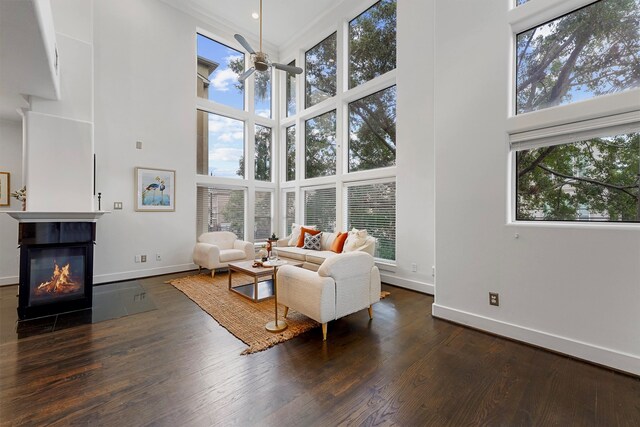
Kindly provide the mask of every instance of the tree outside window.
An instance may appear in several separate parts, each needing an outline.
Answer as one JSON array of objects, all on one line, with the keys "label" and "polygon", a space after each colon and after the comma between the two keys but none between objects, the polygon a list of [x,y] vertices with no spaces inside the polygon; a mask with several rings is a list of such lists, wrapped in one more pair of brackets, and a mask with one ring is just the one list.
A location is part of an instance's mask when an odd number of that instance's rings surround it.
[{"label": "tree outside window", "polygon": [[381,0],[353,20],[349,24],[349,88],[355,87],[396,68],[396,0]]},{"label": "tree outside window", "polygon": [[353,102],[349,104],[349,172],[394,166],[396,158],[396,87],[393,86]]},{"label": "tree outside window", "polygon": [[336,52],[337,34],[334,33],[306,52],[305,57],[305,104],[306,108],[313,106],[324,100],[336,95]]},{"label": "tree outside window", "polygon": [[545,24],[517,35],[516,59],[517,65],[516,94],[516,113],[519,114],[640,87],[640,0],[602,0]]},{"label": "tree outside window", "polygon": [[311,178],[325,176],[335,175],[336,171],[336,111],[334,110],[308,120],[305,123],[305,178]]}]

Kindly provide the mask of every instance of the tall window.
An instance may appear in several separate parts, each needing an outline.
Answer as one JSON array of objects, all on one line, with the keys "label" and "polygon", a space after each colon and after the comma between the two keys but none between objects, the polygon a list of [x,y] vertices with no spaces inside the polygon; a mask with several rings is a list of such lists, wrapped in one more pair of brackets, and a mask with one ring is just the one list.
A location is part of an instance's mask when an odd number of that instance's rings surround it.
[{"label": "tall window", "polygon": [[336,54],[337,34],[334,33],[306,52],[305,59],[305,107],[308,108],[336,95]]},{"label": "tall window", "polygon": [[254,104],[255,114],[262,117],[271,118],[271,100],[272,84],[271,86],[272,73],[270,69],[264,72],[258,71],[254,72],[255,85],[254,90]]},{"label": "tall window", "polygon": [[306,160],[305,173],[306,178],[335,175],[336,171],[336,111],[334,110],[308,120],[305,123],[305,156]]},{"label": "tall window", "polygon": [[561,220],[640,222],[640,128],[638,132],[619,134],[614,136],[596,137],[576,142],[517,151],[516,157],[517,196],[516,205],[516,220]]},{"label": "tall window", "polygon": [[375,183],[360,185],[348,185],[347,190],[347,200],[346,219],[347,229],[366,229],[369,234],[377,239],[375,257],[387,260],[395,260],[396,222],[396,185],[394,181],[384,183]]},{"label": "tall window", "polygon": [[295,125],[286,128],[286,181],[291,181],[295,180],[296,174],[296,157],[295,134],[296,130]]},{"label": "tall window", "polygon": [[197,33],[197,96],[238,109],[244,109],[244,84],[238,81],[238,76],[244,71],[245,57],[243,53]]},{"label": "tall window", "polygon": [[349,172],[372,169],[383,167],[394,166],[396,158],[396,87],[393,86],[353,102],[349,104]]},{"label": "tall window", "polygon": [[290,235],[292,230],[292,225],[295,221],[295,201],[296,199],[294,191],[288,191],[284,193],[285,195],[285,210],[284,214],[285,224],[285,235]]},{"label": "tall window", "polygon": [[352,88],[396,68],[396,0],[381,0],[354,19],[349,24],[349,88]]},{"label": "tall window", "polygon": [[[286,76],[286,117],[292,116],[296,114],[296,75],[292,73],[287,73]],[[292,66],[296,65],[295,60],[288,64],[288,65]]]},{"label": "tall window", "polygon": [[312,189],[304,189],[304,223],[310,225],[316,225],[321,231],[328,232],[334,232],[336,224],[336,190],[334,186],[330,188]]},{"label": "tall window", "polygon": [[197,110],[197,136],[198,140],[197,159],[197,173],[221,177],[244,178],[244,122],[219,115]]},{"label": "tall window", "polygon": [[516,110],[518,114],[537,110],[640,87],[640,61],[638,56],[640,51],[640,0],[600,0],[590,5],[532,29],[517,35],[517,53]]},{"label": "tall window", "polygon": [[261,181],[271,181],[272,159],[272,130],[268,127],[259,125],[255,125],[255,179]]},{"label": "tall window", "polygon": [[271,236],[272,230],[272,191],[255,191],[255,222],[254,241],[266,241]]},{"label": "tall window", "polygon": [[205,232],[218,231],[230,231],[236,234],[239,239],[244,239],[245,217],[245,190],[241,189],[236,190],[230,189],[203,187],[197,187],[197,234],[199,235]]}]

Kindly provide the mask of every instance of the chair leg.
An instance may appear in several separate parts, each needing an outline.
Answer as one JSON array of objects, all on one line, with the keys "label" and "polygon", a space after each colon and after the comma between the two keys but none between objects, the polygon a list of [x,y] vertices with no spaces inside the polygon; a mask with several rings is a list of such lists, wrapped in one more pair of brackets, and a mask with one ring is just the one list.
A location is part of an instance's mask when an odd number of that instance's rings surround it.
[{"label": "chair leg", "polygon": [[372,306],[371,304],[368,308],[368,312],[370,319],[373,319],[373,313]]},{"label": "chair leg", "polygon": [[286,318],[289,310],[289,307],[285,306],[284,311],[283,317]]},{"label": "chair leg", "polygon": [[215,269],[211,269],[211,277],[214,278],[215,274]]},{"label": "chair leg", "polygon": [[323,341],[326,341],[327,333],[327,323],[323,323],[322,325]]}]

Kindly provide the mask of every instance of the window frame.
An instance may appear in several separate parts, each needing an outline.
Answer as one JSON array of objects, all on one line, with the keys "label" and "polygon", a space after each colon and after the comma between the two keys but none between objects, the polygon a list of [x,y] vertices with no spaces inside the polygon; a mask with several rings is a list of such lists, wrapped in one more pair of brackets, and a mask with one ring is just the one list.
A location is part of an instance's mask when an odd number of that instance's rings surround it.
[{"label": "window frame", "polygon": [[589,228],[625,229],[634,230],[640,229],[640,224],[636,223],[570,221],[529,221],[516,219],[517,178],[516,149],[513,144],[523,144],[531,139],[554,138],[596,129],[616,123],[621,117],[640,113],[640,108],[637,101],[640,97],[640,88],[595,97],[571,103],[519,114],[516,115],[516,97],[517,67],[516,60],[517,34],[539,26],[597,2],[598,0],[567,0],[560,2],[553,0],[531,0],[517,7],[514,0],[507,14],[507,21],[511,34],[508,46],[510,54],[510,73],[508,81],[508,111],[506,116],[505,137],[508,152],[507,161],[507,168],[509,176],[506,199],[507,203],[507,225],[512,226],[555,227],[584,229]]}]

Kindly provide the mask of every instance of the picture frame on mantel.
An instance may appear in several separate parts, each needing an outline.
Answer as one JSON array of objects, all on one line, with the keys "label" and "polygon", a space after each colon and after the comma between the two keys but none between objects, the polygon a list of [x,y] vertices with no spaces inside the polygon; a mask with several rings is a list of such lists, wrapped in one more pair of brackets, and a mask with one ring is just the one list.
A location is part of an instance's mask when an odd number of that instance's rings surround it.
[{"label": "picture frame on mantel", "polygon": [[175,211],[175,184],[176,174],[175,170],[151,168],[135,167],[135,211],[142,212],[171,212]]},{"label": "picture frame on mantel", "polygon": [[0,206],[10,206],[10,172],[0,172]]}]

